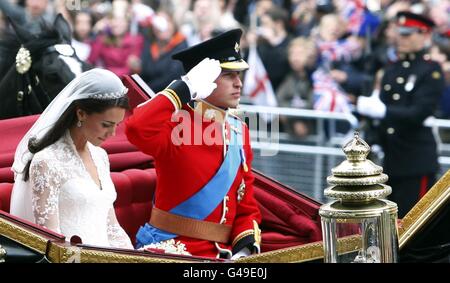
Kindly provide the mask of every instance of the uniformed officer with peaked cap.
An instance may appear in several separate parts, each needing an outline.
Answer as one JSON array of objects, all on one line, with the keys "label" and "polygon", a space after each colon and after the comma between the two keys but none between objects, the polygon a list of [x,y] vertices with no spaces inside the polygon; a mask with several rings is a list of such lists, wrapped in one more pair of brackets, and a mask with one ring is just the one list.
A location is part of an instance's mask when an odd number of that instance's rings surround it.
[{"label": "uniformed officer with peaked cap", "polygon": [[370,97],[359,97],[357,104],[357,111],[361,114],[379,120],[378,134],[384,153],[384,170],[389,176],[388,184],[392,186],[393,191],[390,197],[399,206],[399,217],[402,218],[428,190],[434,184],[439,168],[436,142],[431,128],[424,126],[425,119],[433,115],[444,89],[443,73],[439,64],[431,60],[426,51],[426,43],[430,41],[434,22],[427,17],[409,12],[399,12],[396,18],[397,28],[396,47],[399,59],[384,70],[384,74],[381,82],[379,96],[375,94]]},{"label": "uniformed officer with peaked cap", "polygon": [[241,71],[249,68],[248,64],[242,59],[240,51],[240,39],[243,32],[239,29],[235,29],[221,34],[211,39],[179,52],[172,56],[173,59],[181,61],[186,72],[190,70],[199,63],[206,57],[218,60],[222,69],[227,70]]}]

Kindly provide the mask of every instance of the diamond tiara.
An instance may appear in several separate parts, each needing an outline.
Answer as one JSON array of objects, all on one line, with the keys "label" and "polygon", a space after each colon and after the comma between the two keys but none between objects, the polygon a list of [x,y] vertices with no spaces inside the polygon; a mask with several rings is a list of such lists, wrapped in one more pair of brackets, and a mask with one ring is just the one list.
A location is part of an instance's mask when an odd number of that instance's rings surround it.
[{"label": "diamond tiara", "polygon": [[124,88],[122,91],[116,92],[106,93],[94,94],[90,96],[90,98],[104,100],[113,99],[117,99],[122,97],[128,92],[128,88]]}]

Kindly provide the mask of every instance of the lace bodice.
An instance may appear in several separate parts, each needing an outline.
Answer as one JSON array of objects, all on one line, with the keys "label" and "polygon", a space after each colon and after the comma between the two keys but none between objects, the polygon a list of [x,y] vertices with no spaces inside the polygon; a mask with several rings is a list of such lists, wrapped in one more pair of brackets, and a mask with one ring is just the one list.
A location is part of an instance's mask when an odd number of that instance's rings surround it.
[{"label": "lace bodice", "polygon": [[101,148],[88,143],[88,148],[98,173],[101,186],[99,187],[85,168],[84,164],[75,148],[68,130],[65,135],[55,143],[35,154],[30,167],[30,181],[32,188],[32,207],[36,223],[62,234],[69,239],[74,235],[79,236],[85,244],[110,247],[133,248],[128,236],[119,224],[116,218],[113,204],[117,196],[110,174],[108,157],[105,151]]}]

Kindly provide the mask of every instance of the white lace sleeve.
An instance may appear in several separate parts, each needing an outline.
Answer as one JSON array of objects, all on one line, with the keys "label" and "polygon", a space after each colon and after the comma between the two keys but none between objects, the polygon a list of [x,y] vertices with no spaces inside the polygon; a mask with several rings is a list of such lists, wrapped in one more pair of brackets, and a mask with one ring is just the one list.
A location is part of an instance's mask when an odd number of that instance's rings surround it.
[{"label": "white lace sleeve", "polygon": [[107,223],[107,233],[109,241],[111,247],[120,248],[134,249],[134,248],[129,237],[124,230],[120,225],[117,220],[115,213],[115,211],[113,207],[112,206],[109,212]]},{"label": "white lace sleeve", "polygon": [[30,168],[30,181],[32,189],[32,208],[36,224],[43,226],[58,233],[61,233],[59,219],[59,207],[60,177],[56,170],[47,164],[46,160],[41,160],[37,161],[32,161]]}]

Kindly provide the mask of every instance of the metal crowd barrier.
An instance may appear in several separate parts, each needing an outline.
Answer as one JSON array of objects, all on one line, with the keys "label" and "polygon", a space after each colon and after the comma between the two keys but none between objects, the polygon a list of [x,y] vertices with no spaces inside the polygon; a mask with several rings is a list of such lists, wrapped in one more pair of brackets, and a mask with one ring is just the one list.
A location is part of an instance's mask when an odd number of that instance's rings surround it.
[{"label": "metal crowd barrier", "polygon": [[[254,154],[253,167],[272,177],[317,200],[324,202],[323,190],[326,186],[326,178],[329,174],[331,169],[345,159],[341,145],[352,137],[359,124],[355,116],[348,114],[301,109],[247,105],[240,105],[240,116],[245,119],[249,126]],[[302,139],[295,139],[286,133],[278,132],[280,120],[280,116],[300,118],[304,120],[313,120],[315,128],[313,133]],[[259,127],[255,127],[255,118]],[[271,124],[269,126],[263,124]]]},{"label": "metal crowd barrier", "polygon": [[[356,116],[349,114],[302,109],[246,105],[240,105],[239,114],[246,121],[249,126],[254,154],[253,167],[262,172],[321,202],[327,201],[322,192],[327,186],[326,177],[331,174],[331,169],[343,161],[345,157],[341,148],[344,143],[351,139],[355,130],[359,130],[359,123]],[[431,117],[425,121],[425,125],[432,127],[435,136],[437,141],[440,154],[439,161],[442,168],[441,172],[446,172],[450,167],[450,120],[438,119]],[[293,117],[305,120],[313,120],[315,127],[315,132],[302,139],[294,138],[284,132],[280,132],[280,116]],[[441,138],[441,130],[448,130],[449,138],[447,142]],[[383,153],[375,149],[375,156],[379,157],[377,164],[381,164]],[[364,137],[364,133],[360,134]]]}]

